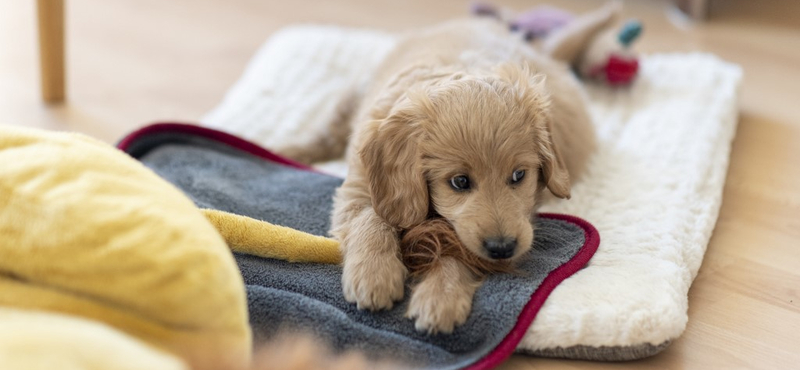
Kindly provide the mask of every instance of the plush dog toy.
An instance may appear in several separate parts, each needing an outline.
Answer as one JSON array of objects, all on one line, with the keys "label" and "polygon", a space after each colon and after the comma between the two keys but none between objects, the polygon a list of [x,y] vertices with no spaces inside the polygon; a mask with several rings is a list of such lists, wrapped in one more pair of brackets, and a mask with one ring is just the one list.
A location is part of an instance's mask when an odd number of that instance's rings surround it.
[{"label": "plush dog toy", "polygon": [[613,86],[630,84],[636,77],[639,65],[637,55],[630,47],[632,43],[641,33],[642,27],[640,22],[635,20],[629,20],[619,31],[609,30],[598,35],[590,42],[579,64],[575,66],[582,77],[603,81]]},{"label": "plush dog toy", "polygon": [[642,23],[636,20],[629,20],[621,28],[613,26],[620,13],[620,6],[614,2],[596,11],[578,16],[561,9],[549,6],[539,6],[518,14],[504,8],[499,8],[491,4],[481,2],[472,4],[471,13],[480,16],[491,16],[508,25],[511,32],[520,33],[524,39],[530,42],[542,40],[546,49],[549,39],[562,39],[567,35],[576,41],[570,44],[574,50],[564,55],[553,55],[570,64],[582,78],[603,82],[613,86],[628,85],[636,78],[639,66],[637,55],[631,46],[640,37],[642,30]]}]

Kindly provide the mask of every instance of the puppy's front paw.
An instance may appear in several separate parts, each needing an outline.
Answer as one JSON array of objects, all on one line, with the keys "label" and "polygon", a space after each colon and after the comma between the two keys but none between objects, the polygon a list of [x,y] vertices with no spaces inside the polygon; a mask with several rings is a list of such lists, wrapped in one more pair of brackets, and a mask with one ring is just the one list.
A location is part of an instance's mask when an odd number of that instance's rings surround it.
[{"label": "puppy's front paw", "polygon": [[431,334],[442,333],[451,333],[455,327],[464,323],[469,315],[476,284],[471,281],[444,281],[434,276],[428,276],[419,283],[412,291],[408,309],[406,314],[407,318],[415,319],[415,328],[419,331]]},{"label": "puppy's front paw", "polygon": [[400,259],[394,254],[378,254],[366,259],[345,259],[342,281],[345,299],[349,302],[356,303],[359,309],[368,309],[373,311],[392,308],[394,302],[403,298],[407,270]]}]

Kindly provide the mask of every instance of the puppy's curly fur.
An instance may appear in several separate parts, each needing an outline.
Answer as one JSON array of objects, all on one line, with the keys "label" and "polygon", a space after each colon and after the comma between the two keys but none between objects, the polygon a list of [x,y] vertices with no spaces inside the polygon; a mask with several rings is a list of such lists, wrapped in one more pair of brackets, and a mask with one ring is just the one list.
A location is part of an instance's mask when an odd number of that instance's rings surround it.
[{"label": "puppy's curly fur", "polygon": [[479,278],[495,273],[512,273],[516,271],[514,261],[508,260],[490,260],[479,257],[467,249],[461,242],[452,226],[444,218],[437,217],[426,220],[403,233],[400,244],[402,259],[412,278],[421,279],[430,271],[440,267],[442,259],[448,257],[453,258],[468,268],[472,274]]}]

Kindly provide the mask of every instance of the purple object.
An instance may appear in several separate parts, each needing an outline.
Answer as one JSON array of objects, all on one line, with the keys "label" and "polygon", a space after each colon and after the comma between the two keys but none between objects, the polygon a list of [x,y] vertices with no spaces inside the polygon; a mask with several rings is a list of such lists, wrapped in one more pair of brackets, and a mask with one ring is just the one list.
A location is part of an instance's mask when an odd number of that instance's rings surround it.
[{"label": "purple object", "polygon": [[575,18],[573,14],[561,9],[545,5],[536,7],[520,14],[511,21],[509,26],[512,31],[519,31],[523,33],[525,38],[529,40],[545,36],[550,32],[567,24]]},{"label": "purple object", "polygon": [[510,30],[514,32],[521,32],[526,40],[530,40],[546,36],[550,32],[565,25],[570,22],[576,17],[573,14],[561,9],[546,5],[538,6],[519,14],[511,19],[505,19],[504,15],[501,9],[492,4],[483,2],[473,2],[470,7],[471,13],[480,16],[488,16],[495,17],[504,21],[508,21]]}]

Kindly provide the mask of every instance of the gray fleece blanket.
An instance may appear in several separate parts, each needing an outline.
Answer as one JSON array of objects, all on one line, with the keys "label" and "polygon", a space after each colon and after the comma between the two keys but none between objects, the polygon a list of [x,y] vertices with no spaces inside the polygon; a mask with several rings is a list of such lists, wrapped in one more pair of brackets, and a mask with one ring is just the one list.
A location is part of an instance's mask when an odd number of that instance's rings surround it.
[{"label": "gray fleece blanket", "polygon": [[[568,216],[549,215],[537,219],[534,247],[522,260],[519,274],[499,274],[488,277],[475,295],[472,311],[466,323],[450,334],[429,335],[415,331],[413,321],[404,317],[407,301],[397,304],[392,310],[374,313],[361,311],[343,299],[341,284],[341,267],[336,265],[290,263],[284,261],[237,254],[236,259],[246,284],[251,324],[256,344],[268,340],[279,331],[313,332],[339,350],[362,350],[371,357],[403,362],[413,367],[442,369],[489,368],[497,365],[509,356],[527,329],[547,295],[561,281],[582,267],[594,253],[596,235],[590,225]],[[318,235],[327,235],[333,194],[342,179],[302,169],[251,144],[216,131],[181,125],[168,124],[152,126],[128,136],[118,146],[185,192],[199,207],[217,209],[247,216]]]}]

